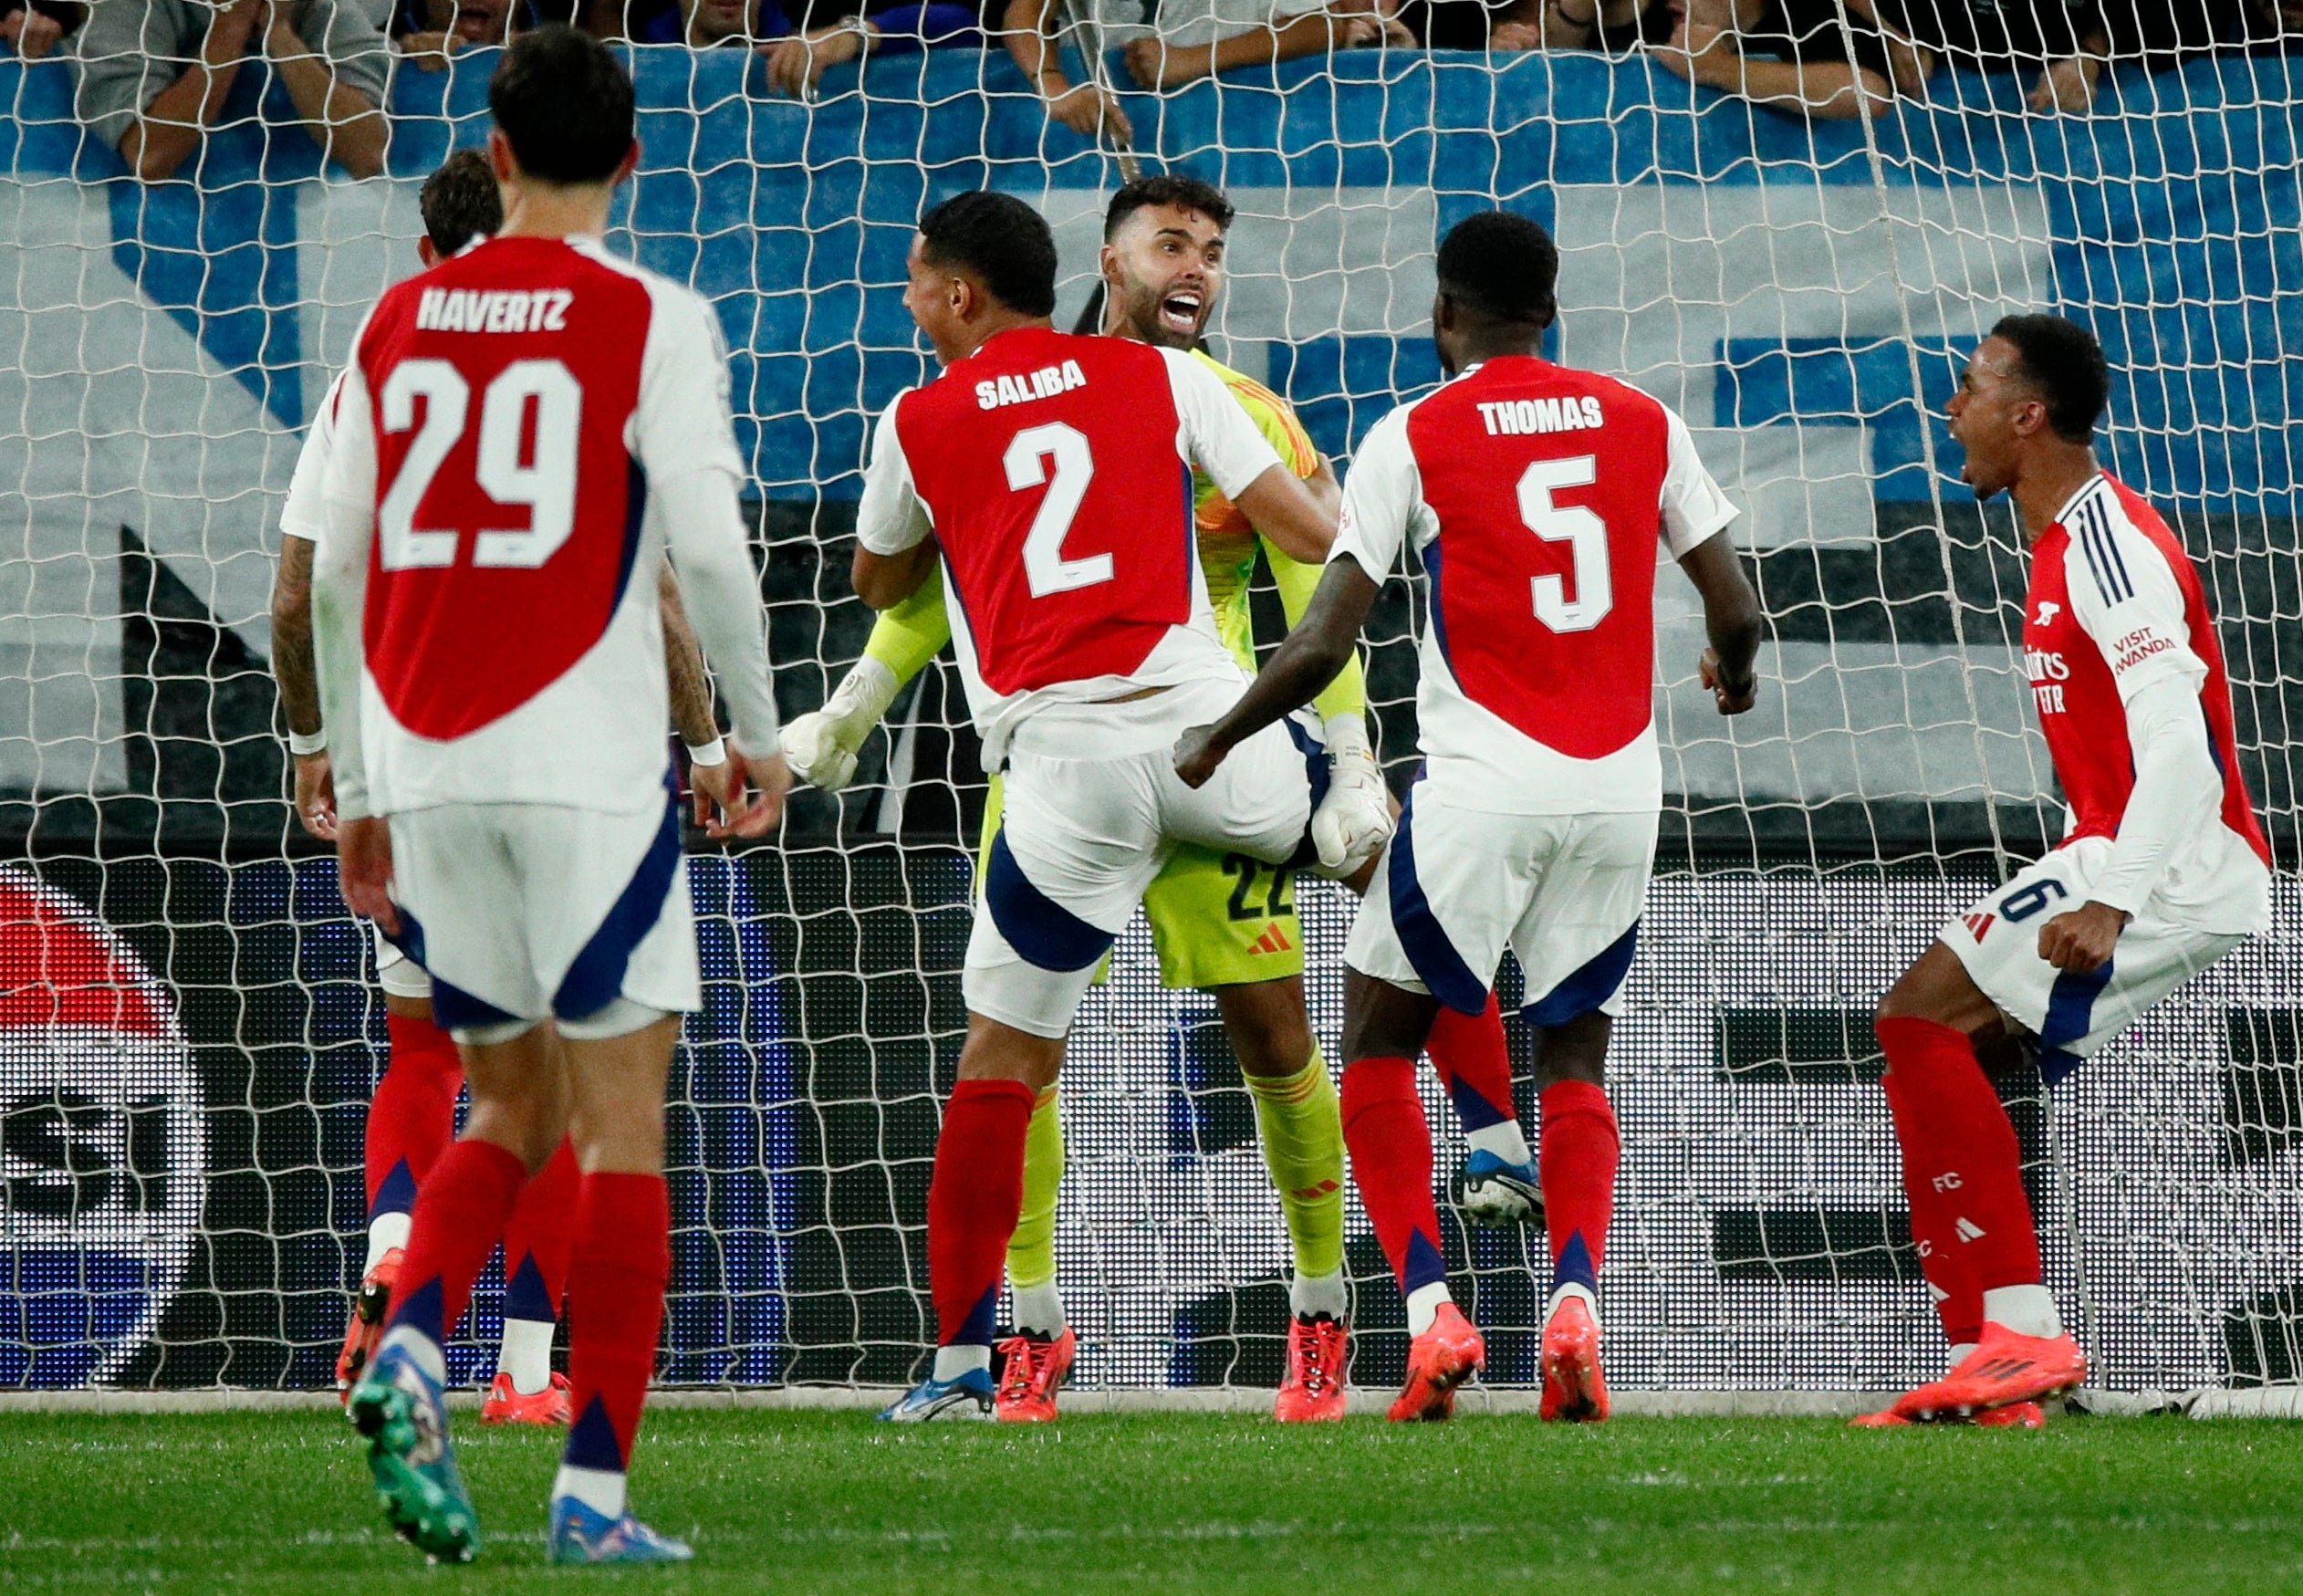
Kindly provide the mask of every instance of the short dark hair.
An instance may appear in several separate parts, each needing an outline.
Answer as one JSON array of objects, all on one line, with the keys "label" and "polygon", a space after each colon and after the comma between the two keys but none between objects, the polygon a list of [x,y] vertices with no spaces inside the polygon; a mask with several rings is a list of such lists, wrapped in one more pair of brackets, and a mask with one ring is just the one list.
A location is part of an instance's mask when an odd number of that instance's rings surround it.
[{"label": "short dark hair", "polygon": [[1450,229],[1438,248],[1436,271],[1438,288],[1461,307],[1497,321],[1544,326],[1555,317],[1558,256],[1553,238],[1540,224],[1515,213],[1493,209],[1470,214]]},{"label": "short dark hair", "polygon": [[484,150],[467,149],[455,152],[426,180],[421,192],[421,212],[430,240],[441,256],[453,256],[474,238],[493,235],[502,225],[502,201],[492,164]]},{"label": "short dark hair", "polygon": [[1129,181],[1116,192],[1108,206],[1103,232],[1106,242],[1114,237],[1126,221],[1141,209],[1154,207],[1171,207],[1197,211],[1213,221],[1220,231],[1228,231],[1235,214],[1232,204],[1217,186],[1187,174],[1165,173]]},{"label": "short dark hair", "polygon": [[2089,443],[2109,402],[2110,380],[2108,363],[2099,340],[2089,329],[2066,318],[2047,312],[2006,316],[1992,328],[1990,337],[2006,341],[2016,349],[2022,379],[2037,391],[2046,402],[2049,424],[2058,436],[2070,443]]},{"label": "short dark hair", "polygon": [[974,191],[953,196],[932,208],[919,222],[923,258],[935,266],[962,266],[978,275],[992,296],[1009,309],[1029,316],[1051,315],[1056,300],[1057,254],[1051,230],[1038,212],[1012,195],[992,191]]},{"label": "short dark hair", "polygon": [[604,44],[574,27],[555,23],[520,34],[505,50],[489,84],[489,107],[523,172],[554,183],[603,183],[613,174],[635,142],[635,102],[631,79],[622,65]]}]

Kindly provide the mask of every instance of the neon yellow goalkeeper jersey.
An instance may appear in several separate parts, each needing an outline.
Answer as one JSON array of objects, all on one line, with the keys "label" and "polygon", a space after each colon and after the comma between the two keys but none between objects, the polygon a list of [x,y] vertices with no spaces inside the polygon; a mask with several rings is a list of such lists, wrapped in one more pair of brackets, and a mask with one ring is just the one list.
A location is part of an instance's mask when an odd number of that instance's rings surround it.
[{"label": "neon yellow goalkeeper jersey", "polygon": [[[1253,673],[1256,664],[1249,590],[1260,539],[1243,514],[1204,475],[1193,472],[1194,520],[1202,566],[1220,633],[1244,668]],[[1192,353],[1221,379],[1283,461],[1299,478],[1309,479],[1319,470],[1321,457],[1287,402],[1259,383],[1197,349]],[[1297,622],[1318,584],[1322,568],[1297,562],[1266,543],[1264,548],[1288,625]],[[1321,715],[1365,713],[1364,677],[1356,653],[1315,703]]]}]

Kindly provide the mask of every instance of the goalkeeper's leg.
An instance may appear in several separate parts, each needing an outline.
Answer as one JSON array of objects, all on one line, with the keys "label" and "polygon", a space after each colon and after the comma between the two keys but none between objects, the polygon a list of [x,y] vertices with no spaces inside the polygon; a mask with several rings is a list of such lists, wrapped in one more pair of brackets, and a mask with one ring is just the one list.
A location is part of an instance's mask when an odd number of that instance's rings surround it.
[{"label": "goalkeeper's leg", "polygon": [[1337,1092],[1310,1027],[1302,986],[1302,934],[1288,872],[1242,855],[1187,845],[1178,848],[1144,895],[1164,986],[1211,991],[1256,1109],[1261,1144],[1286,1218],[1294,1262],[1287,1368],[1274,1410],[1282,1420],[1339,1418],[1342,1414],[1349,1301],[1343,1268],[1344,1145]]}]

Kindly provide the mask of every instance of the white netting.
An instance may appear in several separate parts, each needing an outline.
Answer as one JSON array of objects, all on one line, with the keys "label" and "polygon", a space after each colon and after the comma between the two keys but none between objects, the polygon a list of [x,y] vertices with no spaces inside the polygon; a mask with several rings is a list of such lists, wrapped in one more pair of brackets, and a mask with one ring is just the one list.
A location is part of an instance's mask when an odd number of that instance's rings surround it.
[{"label": "white netting", "polygon": [[[2221,610],[2248,772],[2285,861],[2297,840],[2290,709],[2303,710],[2289,363],[2303,347],[2297,85],[2281,58],[2210,58],[2162,77],[2114,68],[2088,117],[2028,114],[2016,78],[1947,76],[1875,120],[1812,123],[1681,83],[1638,57],[1388,51],[1311,58],[1126,102],[1144,162],[1222,182],[1240,209],[1214,350],[1287,395],[1339,463],[1383,409],[1437,377],[1425,327],[1436,235],[1464,213],[1500,202],[1545,219],[1562,245],[1560,356],[1626,377],[1679,406],[1734,497],[1773,623],[1760,711],[1729,729],[1693,687],[1697,621],[1683,583],[1660,582],[1667,844],[1614,1059],[1627,1154],[1608,1274],[1612,1378],[1627,1387],[1886,1386],[1933,1357],[1867,1031],[1869,1005],[1936,925],[2055,829],[2048,770],[2022,703],[2019,539],[1948,477],[1938,413],[1963,351],[2003,312],[2053,306],[2096,327],[2115,362],[2111,463],[2180,524]],[[359,1135],[382,1024],[331,870],[289,827],[266,659],[271,529],[300,430],[375,291],[413,265],[416,183],[449,148],[481,139],[489,51],[433,75],[400,68],[388,177],[325,176],[277,88],[247,72],[191,180],[141,186],[75,124],[68,63],[0,68],[0,822],[23,869],[99,911],[172,993],[190,1069],[92,1092],[35,1012],[7,1004],[0,1382],[315,1384],[327,1376],[361,1216]],[[922,1216],[937,1111],[961,1029],[956,975],[982,787],[947,669],[902,694],[848,796],[798,801],[783,847],[696,862],[710,997],[678,1065],[672,1146],[679,1233],[667,1374],[683,1382],[894,1381],[911,1373],[926,1326]],[[1048,120],[1006,55],[963,47],[831,68],[809,105],[773,98],[746,51],[637,50],[647,154],[616,245],[713,294],[731,336],[786,713],[813,708],[858,652],[868,622],[844,576],[867,417],[925,368],[898,296],[912,220],[935,198],[988,183],[1043,207],[1063,251],[1065,318],[1084,298],[1114,163]],[[2011,1083],[2058,1288],[2112,1386],[2170,1387],[2294,1378],[2303,1272],[2295,900],[2283,880],[2278,932],[2213,971],[2053,1097]],[[1204,996],[1159,992],[1141,923],[1083,1019],[1066,1085],[1072,1161],[1058,1247],[1089,1382],[1267,1383],[1278,1372],[1285,1244],[1236,1071]],[[1541,1237],[1461,1235],[1449,1221],[1451,1262],[1469,1273],[1499,1381],[1530,1377]],[[1396,584],[1377,618],[1370,673],[1385,756],[1397,775],[1413,760],[1412,596]],[[1397,1372],[1401,1305],[1354,1211],[1363,1381]],[[1344,902],[1304,886],[1315,1015],[1333,1050]],[[14,988],[52,951],[41,934],[1,942]],[[204,1202],[121,1206],[152,1181],[203,1184]]]}]

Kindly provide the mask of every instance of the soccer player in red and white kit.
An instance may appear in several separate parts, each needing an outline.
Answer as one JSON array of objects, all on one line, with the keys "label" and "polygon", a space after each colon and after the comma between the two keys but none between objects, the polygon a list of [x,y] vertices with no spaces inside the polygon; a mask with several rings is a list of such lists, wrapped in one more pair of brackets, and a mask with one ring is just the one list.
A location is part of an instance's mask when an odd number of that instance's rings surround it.
[{"label": "soccer player in red and white kit", "polygon": [[386,1337],[350,1399],[379,1492],[396,1528],[435,1558],[468,1559],[479,1536],[448,1442],[441,1351],[525,1182],[571,1133],[583,1172],[568,1286],[573,1423],[552,1494],[547,1553],[557,1561],[660,1561],[689,1555],[629,1511],[624,1481],[653,1363],[671,1258],[663,1154],[663,1092],[681,1012],[698,1007],[701,984],[663,727],[668,705],[656,581],[667,548],[735,726],[729,758],[755,796],[718,829],[759,836],[779,818],[784,787],[761,605],[736,495],[743,473],[728,411],[728,371],[714,312],[694,293],[612,257],[601,245],[613,189],[637,163],[632,85],[607,47],[572,28],[526,32],[506,50],[490,83],[491,156],[506,200],[503,232],[384,295],[360,332],[343,387],[314,569],[315,647],[335,767],[343,892],[432,974],[435,1012],[459,1041],[473,1100],[464,1134],[422,1183]]},{"label": "soccer player in red and white kit", "polygon": [[2214,623],[2198,573],[2179,540],[2147,502],[2099,467],[2091,442],[2110,393],[2107,362],[2092,333],[2059,316],[2021,315],[2002,319],[1971,358],[1948,410],[1950,433],[1966,453],[1962,475],[1981,499],[2009,493],[2031,546],[2022,643],[2036,710],[2069,814],[2065,840],[2045,858],[1952,923],[1881,1001],[1877,1024],[1915,1242],[1952,1350],[1949,1376],[1907,1393],[1871,1424],[1976,1416],[2028,1426],[2040,1422],[2036,1403],[2082,1384],[2089,1365],[2044,1284],[2034,1219],[2022,1182],[2017,1136],[1977,1057],[2008,1045],[2010,1027],[2034,1039],[2041,1078],[2052,1086],[2185,980],[2269,923],[2269,850],[2239,770],[2229,689]]},{"label": "soccer player in red and white kit", "polygon": [[1506,947],[1522,965],[1527,1018],[1538,1034],[1539,1173],[1555,1274],[1542,1344],[1545,1419],[1605,1419],[1596,1297],[1620,1146],[1602,1070],[1620,986],[1630,965],[1656,842],[1662,778],[1653,719],[1653,594],[1660,537],[1702,595],[1711,644],[1700,669],[1722,715],[1751,706],[1763,616],[1725,528],[1735,514],[1699,461],[1684,423],[1658,401],[1611,379],[1549,363],[1538,352],[1556,313],[1557,248],[1537,223],[1499,210],[1466,217],[1438,249],[1433,336],[1448,382],[1379,421],[1351,464],[1339,530],[1313,604],[1239,704],[1177,746],[1177,771],[1190,784],[1209,780],[1234,749],[1320,690],[1349,653],[1388,576],[1412,545],[1430,577],[1431,621],[1422,640],[1418,709],[1424,763],[1346,945],[1343,1116],[1356,1184],[1406,1301],[1412,1344],[1393,1421],[1447,1419],[1457,1386],[1484,1363],[1484,1340],[1449,1298],[1433,1195],[1431,1142],[1413,1067],[1441,1005],[1469,1015],[1483,1008]]},{"label": "soccer player in red and white kit", "polygon": [[[454,1108],[464,1080],[455,1041],[435,1021],[429,975],[378,933],[375,941],[378,983],[385,994],[389,1043],[384,1071],[374,1090],[364,1130],[368,1251],[336,1369],[338,1389],[346,1397],[381,1339],[391,1292],[403,1259],[417,1185],[454,1138]],[[579,1174],[571,1142],[564,1142],[550,1162],[525,1188],[508,1222],[504,1242],[505,1303],[497,1366],[480,1410],[485,1423],[568,1424],[568,1381],[550,1368],[552,1344],[564,1290]],[[310,571],[324,481],[335,433],[338,385],[332,383],[302,446],[280,518],[281,547],[271,605],[273,664],[294,764],[296,812],[307,835],[332,843],[336,837],[334,787],[310,642]],[[418,240],[418,256],[426,270],[502,226],[500,193],[485,151],[456,151],[424,183],[420,202],[426,235]],[[686,743],[699,798],[724,798],[726,770],[704,669],[669,569],[664,572],[661,600],[673,721]]]},{"label": "soccer player in red and white kit", "polygon": [[1245,676],[1220,638],[1195,548],[1190,467],[1202,472],[1265,538],[1298,560],[1324,558],[1334,525],[1210,367],[1181,350],[1053,330],[1057,253],[1045,220],[1012,195],[972,192],[925,214],[911,248],[905,304],[946,369],[937,380],[897,396],[878,424],[859,513],[854,585],[868,604],[885,610],[911,597],[941,560],[956,652],[988,767],[1005,771],[1005,821],[991,846],[963,976],[970,1026],[939,1139],[928,1204],[929,1262],[939,1341],[930,1376],[881,1415],[897,1421],[991,1417],[993,1319],[1004,1255],[1021,1210],[1026,1132],[1037,1095],[1056,1081],[1072,1018],[1103,957],[1178,841],[1285,864],[1303,849],[1313,804],[1305,756],[1278,726],[1249,744],[1224,779],[1198,793],[1177,781],[1165,752],[1183,729],[1235,697]]}]

